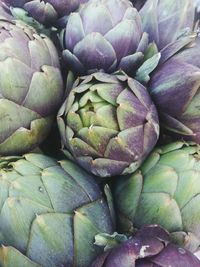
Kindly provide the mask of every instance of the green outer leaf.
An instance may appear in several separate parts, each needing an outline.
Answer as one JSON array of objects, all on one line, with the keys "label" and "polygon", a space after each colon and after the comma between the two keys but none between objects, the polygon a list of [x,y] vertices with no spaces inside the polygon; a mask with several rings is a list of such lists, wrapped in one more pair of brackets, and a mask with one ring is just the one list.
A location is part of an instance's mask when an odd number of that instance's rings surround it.
[{"label": "green outer leaf", "polygon": [[114,227],[115,225],[116,220],[116,216],[115,212],[113,199],[111,190],[108,184],[106,184],[104,188],[104,192],[106,196],[106,198],[108,205],[112,220]]},{"label": "green outer leaf", "polygon": [[161,59],[161,55],[162,54],[158,53],[153,56],[145,61],[141,67],[137,70],[135,79],[141,82],[146,84],[150,79],[150,78],[149,74],[156,68],[159,63],[160,57]]},{"label": "green outer leaf", "polygon": [[35,261],[40,263],[43,267],[58,266],[73,266],[73,257],[74,253],[73,248],[73,240],[72,215],[57,213],[49,213],[37,216],[32,225],[30,232],[31,232],[28,246],[27,251],[27,256]]},{"label": "green outer leaf", "polygon": [[104,251],[107,251],[116,247],[121,243],[127,240],[128,238],[123,234],[119,234],[116,232],[111,235],[110,235],[106,233],[101,233],[96,235],[95,238],[95,245],[97,245],[103,247],[104,247]]},{"label": "green outer leaf", "polygon": [[[2,143],[0,145],[0,155],[12,155],[16,153],[20,150],[22,153],[32,149],[36,146],[42,141],[40,140],[44,140],[48,133],[52,124],[53,118],[54,117],[46,117],[48,118],[43,118],[31,121],[30,129],[22,128],[17,129],[17,130]],[[22,146],[23,143],[23,148]]]},{"label": "green outer leaf", "polygon": [[181,213],[179,208],[175,200],[165,193],[154,193],[156,194],[148,193],[142,193],[140,199],[135,216],[134,221],[134,225],[136,225],[138,229],[139,228],[143,225],[150,224],[159,224],[170,231],[178,231],[182,230],[183,226]]},{"label": "green outer leaf", "polygon": [[23,252],[26,252],[27,247],[29,238],[30,230],[30,226],[37,214],[41,214],[54,211],[46,206],[39,205],[41,204],[35,202],[28,199],[22,198],[9,197],[6,200],[0,214],[0,230],[3,235],[3,240],[0,242],[6,245],[11,245]]},{"label": "green outer leaf", "polygon": [[12,247],[8,247],[2,246],[0,249],[0,266],[3,267],[42,267],[42,266],[35,263],[19,252],[19,251]]},{"label": "green outer leaf", "polygon": [[102,249],[99,248],[95,246],[94,245],[95,238],[94,240],[95,235],[101,232],[101,230],[97,228],[91,220],[85,215],[80,212],[76,211],[75,213],[74,220],[74,240],[75,260],[74,265],[77,266],[89,266],[89,262],[90,263],[94,260],[96,256],[102,252]]},{"label": "green outer leaf", "polygon": [[121,180],[119,176],[118,182],[115,189],[115,197],[117,200],[116,206],[118,211],[126,216],[131,220],[133,221],[135,217],[135,215],[139,201],[142,190],[143,182],[143,178],[140,172],[137,172],[128,176],[125,180]]}]

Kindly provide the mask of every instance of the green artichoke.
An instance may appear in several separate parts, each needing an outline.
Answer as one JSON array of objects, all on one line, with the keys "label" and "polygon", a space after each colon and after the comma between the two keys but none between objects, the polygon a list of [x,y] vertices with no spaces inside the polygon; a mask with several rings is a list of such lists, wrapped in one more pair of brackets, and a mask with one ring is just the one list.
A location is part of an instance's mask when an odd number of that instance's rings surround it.
[{"label": "green artichoke", "polygon": [[114,190],[114,195],[120,228],[122,230],[130,233],[135,229],[147,224],[159,224],[172,233],[172,236],[177,243],[184,246],[192,251],[196,250],[200,244],[200,157],[200,147],[193,143],[176,142],[156,149],[149,156],[140,169],[133,174],[122,179],[119,179]]},{"label": "green artichoke", "polygon": [[45,36],[40,36],[31,28],[26,25],[19,22],[11,22],[4,20],[0,20],[0,111],[0,155],[13,155],[27,152],[39,145],[45,138],[49,132],[52,124],[53,119],[62,100],[63,94],[63,84],[57,51],[50,39]]},{"label": "green artichoke", "polygon": [[58,124],[61,136],[62,142],[74,160],[87,170],[98,176],[102,177],[115,176],[113,175],[132,173],[137,169],[156,144],[159,134],[159,124],[156,109],[145,87],[135,80],[129,77],[125,73],[121,72],[112,75],[99,72],[90,75],[78,78],[75,82],[72,90],[58,113]]},{"label": "green artichoke", "polygon": [[101,232],[106,232],[111,233],[113,230],[112,222],[109,209],[98,187],[93,178],[69,161],[58,161],[40,154],[27,154],[21,157],[4,157],[0,158],[0,241],[1,246],[0,250],[0,266],[5,267],[30,267],[34,266],[51,267],[71,266],[84,267],[88,267],[93,259],[102,251],[93,244],[95,235]]}]

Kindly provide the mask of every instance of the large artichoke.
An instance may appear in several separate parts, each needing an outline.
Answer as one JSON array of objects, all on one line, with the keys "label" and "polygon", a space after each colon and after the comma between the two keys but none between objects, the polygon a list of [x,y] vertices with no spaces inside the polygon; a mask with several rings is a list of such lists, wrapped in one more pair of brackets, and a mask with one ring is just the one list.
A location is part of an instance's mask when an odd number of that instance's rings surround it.
[{"label": "large artichoke", "polygon": [[159,128],[157,112],[153,103],[145,87],[135,80],[120,72],[113,75],[98,72],[78,79],[74,84],[74,87],[59,111],[58,118],[58,122],[62,141],[74,158],[82,167],[96,175],[103,177],[131,173],[139,167],[142,162],[155,145],[159,134]]},{"label": "large artichoke", "polygon": [[191,45],[185,48],[174,56],[170,57],[171,49],[164,49],[162,53],[160,65],[153,74],[149,86],[149,91],[156,106],[159,112],[162,127],[177,135],[181,136],[185,139],[192,140],[200,144],[200,131],[199,127],[200,123],[200,111],[199,107],[200,95],[200,63],[199,59],[200,55],[200,38],[197,38],[195,42]]},{"label": "large artichoke", "polygon": [[113,229],[110,213],[99,189],[93,178],[69,161],[57,161],[44,155],[36,154],[27,154],[21,157],[4,157],[0,158],[0,184],[1,188],[0,197],[0,242],[3,246],[0,249],[0,266],[5,267],[30,267],[34,266],[51,267],[71,266],[82,267],[88,267],[93,259],[102,251],[94,245],[94,236],[102,231],[111,233]]},{"label": "large artichoke", "polygon": [[42,142],[47,135],[51,127],[52,121],[59,106],[62,99],[63,91],[63,84],[59,66],[59,62],[56,49],[50,39],[45,36],[40,36],[31,28],[23,24],[9,22],[4,20],[0,20],[0,111],[0,155],[17,154],[23,153],[29,151]]},{"label": "large artichoke", "polygon": [[171,232],[175,241],[189,249],[195,251],[200,246],[200,207],[199,203],[200,199],[200,149],[198,145],[194,144],[189,144],[182,142],[176,142],[156,149],[149,156],[140,169],[131,175],[119,180],[116,186],[114,194],[117,212],[120,226],[123,231],[130,232],[134,231],[134,228],[139,228],[144,225],[148,224],[157,223],[164,227]]},{"label": "large artichoke", "polygon": [[[145,227],[144,227],[129,239],[123,242],[119,245],[107,251],[96,259],[92,266],[93,267],[158,267],[200,267],[200,261],[189,251],[177,246],[170,242],[170,238],[169,233],[158,225],[150,225]],[[101,238],[100,235],[95,238]]]},{"label": "large artichoke", "polygon": [[[47,0],[43,1],[37,0],[1,0],[3,1],[8,5],[12,7],[22,8],[26,11],[27,11],[29,15],[39,22],[47,26],[52,26],[60,22],[59,21],[59,20],[63,20],[65,16],[69,15],[70,13],[74,11],[79,7],[81,0]],[[17,8],[16,11],[17,13]]]},{"label": "large artichoke", "polygon": [[[155,45],[149,45],[148,39],[148,35],[142,31],[142,23],[138,12],[132,5],[130,1],[126,0],[91,0],[81,7],[77,13],[72,13],[70,16],[64,32],[61,37],[63,48],[63,57],[68,67],[73,71],[80,75],[90,74],[91,73],[101,69],[108,73],[111,73],[119,69],[123,69],[128,75],[134,75],[139,67],[146,59],[151,58],[153,54],[157,52]],[[156,65],[158,59],[156,55],[154,64]]]},{"label": "large artichoke", "polygon": [[147,32],[149,36],[150,41],[155,41],[156,45],[158,46],[159,50],[163,48],[170,43],[174,42],[182,34],[189,29],[192,30],[194,21],[195,11],[194,1],[182,0],[171,1],[167,0],[147,0],[146,2],[140,11],[141,16],[143,25],[143,30]]}]

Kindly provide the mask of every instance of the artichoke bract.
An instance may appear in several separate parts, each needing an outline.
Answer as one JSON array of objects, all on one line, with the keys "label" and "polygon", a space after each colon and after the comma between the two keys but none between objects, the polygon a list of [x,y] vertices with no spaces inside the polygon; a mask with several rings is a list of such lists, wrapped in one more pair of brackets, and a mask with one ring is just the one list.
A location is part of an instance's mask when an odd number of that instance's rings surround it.
[{"label": "artichoke bract", "polygon": [[98,72],[90,75],[81,77],[76,80],[68,97],[60,109],[58,116],[58,124],[63,144],[74,158],[82,167],[96,175],[102,177],[113,176],[119,174],[124,174],[131,173],[137,169],[148,154],[153,148],[157,141],[159,133],[159,123],[156,109],[145,87],[135,80],[129,77],[124,72],[119,72],[113,75]]},{"label": "artichoke bract", "polygon": [[62,100],[63,92],[63,83],[59,65],[59,61],[57,52],[51,40],[45,36],[40,36],[31,28],[24,24],[0,20],[0,111],[0,155],[12,155],[24,153],[29,151],[40,144],[49,133],[53,119]]},{"label": "artichoke bract", "polygon": [[200,51],[200,38],[198,37],[193,43],[187,46],[172,57],[169,56],[170,52],[169,48],[167,53],[165,48],[161,54],[161,60],[160,64],[151,77],[148,90],[158,110],[162,127],[175,136],[180,136],[185,139],[194,141],[200,144],[200,131],[199,127],[200,123],[200,111],[199,107],[200,95],[200,65],[199,61]]},{"label": "artichoke bract", "polygon": [[105,232],[112,233],[113,227],[110,212],[98,186],[92,177],[71,162],[69,161],[57,161],[41,154],[36,154],[30,153],[20,157],[4,157],[0,158],[0,181],[1,187],[0,200],[0,242],[3,246],[0,249],[0,266],[27,266],[25,267],[39,266],[45,267],[66,266],[88,267],[94,259],[102,250],[94,245],[95,235],[101,232]]},{"label": "artichoke bract", "polygon": [[153,45],[149,45],[147,33],[143,32],[141,20],[138,12],[128,0],[90,0],[89,2],[81,6],[78,12],[70,14],[65,30],[61,36],[61,40],[63,48],[63,57],[69,69],[75,72],[79,75],[83,75],[90,74],[99,70],[103,70],[107,73],[111,73],[122,68],[128,75],[134,75],[143,62],[153,56],[157,52],[157,48]]},{"label": "artichoke bract", "polygon": [[170,43],[174,42],[174,41],[188,30],[192,30],[194,21],[195,13],[194,1],[182,0],[171,1],[167,0],[147,0],[142,8],[139,13],[142,19],[143,30],[149,34],[150,41],[154,41],[159,49],[160,50]]},{"label": "artichoke bract", "polygon": [[[26,11],[27,11],[29,15],[39,22],[47,26],[52,26],[56,24],[59,24],[59,21],[63,21],[64,17],[68,15],[79,7],[81,1],[79,0],[58,0],[47,0],[43,1],[37,0],[3,0],[6,4],[12,7],[22,8]],[[17,8],[16,11],[17,13]]]},{"label": "artichoke bract", "polygon": [[200,1],[198,0],[194,0],[195,6],[196,8],[195,12],[196,10],[195,15],[195,22],[198,21],[199,21],[200,15]]},{"label": "artichoke bract", "polygon": [[149,225],[144,227],[138,231],[129,239],[121,243],[120,245],[109,250],[97,258],[91,267],[153,267],[200,267],[200,261],[189,251],[177,246],[170,242],[170,237],[169,233],[158,225]]},{"label": "artichoke bract", "polygon": [[194,143],[175,142],[156,149],[152,152],[143,164],[140,169],[133,174],[122,179],[119,179],[114,190],[114,195],[118,218],[119,225],[121,230],[130,233],[136,228],[142,227],[143,225],[156,223],[166,228],[171,234],[176,243],[184,246],[192,251],[196,251],[200,244],[200,208],[199,204],[200,198],[200,147]]},{"label": "artichoke bract", "polygon": [[11,13],[9,8],[2,2],[0,0],[0,19],[2,19],[13,20],[14,18]]}]

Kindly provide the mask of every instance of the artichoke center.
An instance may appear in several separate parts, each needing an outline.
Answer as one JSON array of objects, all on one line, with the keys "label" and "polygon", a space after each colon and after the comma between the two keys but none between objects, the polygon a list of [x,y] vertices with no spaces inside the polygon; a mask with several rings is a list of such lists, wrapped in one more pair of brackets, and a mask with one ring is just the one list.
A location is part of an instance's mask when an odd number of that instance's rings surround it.
[{"label": "artichoke center", "polygon": [[99,126],[107,128],[106,122],[107,118],[111,115],[109,111],[113,109],[113,105],[109,103],[98,95],[97,91],[89,91],[88,93],[83,95],[79,100],[79,108],[77,111],[82,122],[83,127],[85,127],[89,128],[92,126]]}]

